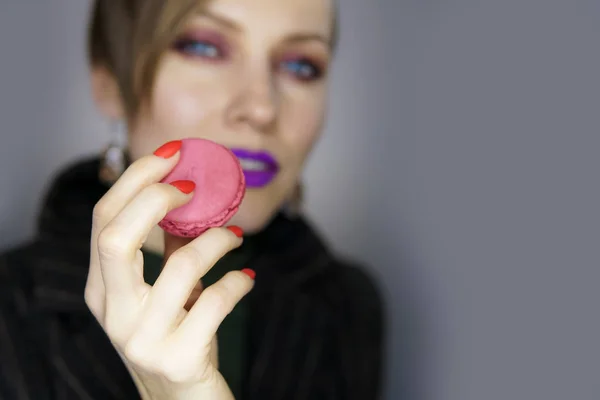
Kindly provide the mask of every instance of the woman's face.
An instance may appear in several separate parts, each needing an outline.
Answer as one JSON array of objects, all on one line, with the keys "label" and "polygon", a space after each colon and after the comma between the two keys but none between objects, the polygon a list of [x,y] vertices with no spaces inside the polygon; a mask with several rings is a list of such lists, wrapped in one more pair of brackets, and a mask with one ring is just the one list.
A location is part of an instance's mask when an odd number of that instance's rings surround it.
[{"label": "woman's face", "polygon": [[206,138],[231,148],[241,161],[247,184],[247,192],[239,211],[231,222],[250,232],[260,230],[291,195],[298,181],[305,161],[321,131],[326,106],[327,70],[331,58],[332,0],[216,0],[211,2],[203,13],[193,16],[159,66],[152,98],[144,105],[130,129],[130,149],[133,160],[148,154],[167,141],[184,138]]}]

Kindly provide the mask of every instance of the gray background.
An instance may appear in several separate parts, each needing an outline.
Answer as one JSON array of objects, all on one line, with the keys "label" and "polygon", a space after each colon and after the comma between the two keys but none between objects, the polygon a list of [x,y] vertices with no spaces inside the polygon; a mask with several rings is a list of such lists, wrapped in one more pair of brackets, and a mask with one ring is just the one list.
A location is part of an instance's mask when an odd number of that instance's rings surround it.
[{"label": "gray background", "polygon": [[[337,62],[332,99],[332,112],[325,137],[316,149],[306,173],[309,213],[337,250],[370,265],[381,283],[387,299],[390,328],[386,399],[398,399],[402,384],[395,376],[401,366],[408,365],[427,398],[456,400],[557,399],[600,399],[599,293],[600,195],[598,184],[600,137],[600,3],[596,0],[449,0],[445,1],[343,0],[342,4],[343,42]],[[89,98],[83,49],[87,1],[4,0],[0,6],[0,117],[3,141],[0,160],[0,247],[18,243],[33,232],[34,215],[50,175],[67,162],[98,151],[107,141],[109,126],[97,116]],[[418,341],[406,352],[408,337],[417,335]]]}]

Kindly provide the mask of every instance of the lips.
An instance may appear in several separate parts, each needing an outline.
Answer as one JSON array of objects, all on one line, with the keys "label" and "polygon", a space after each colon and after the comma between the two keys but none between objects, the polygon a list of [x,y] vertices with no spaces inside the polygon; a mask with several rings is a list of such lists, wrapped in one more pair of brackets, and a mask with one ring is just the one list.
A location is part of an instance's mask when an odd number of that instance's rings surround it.
[{"label": "lips", "polygon": [[243,170],[246,182],[246,186],[252,188],[260,188],[269,184],[277,175],[279,171],[279,166],[274,156],[268,152],[264,151],[252,151],[245,149],[231,149],[231,150],[239,160]]}]

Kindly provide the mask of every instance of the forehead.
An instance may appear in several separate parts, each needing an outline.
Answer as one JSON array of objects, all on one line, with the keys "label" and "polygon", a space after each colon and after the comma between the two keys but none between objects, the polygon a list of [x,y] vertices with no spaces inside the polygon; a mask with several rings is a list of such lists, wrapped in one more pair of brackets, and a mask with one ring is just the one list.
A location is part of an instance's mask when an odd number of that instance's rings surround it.
[{"label": "forehead", "polygon": [[333,0],[213,0],[208,2],[204,8],[208,13],[227,18],[245,30],[259,29],[263,31],[268,31],[274,34],[297,33],[317,34],[327,37],[331,37],[333,16]]}]

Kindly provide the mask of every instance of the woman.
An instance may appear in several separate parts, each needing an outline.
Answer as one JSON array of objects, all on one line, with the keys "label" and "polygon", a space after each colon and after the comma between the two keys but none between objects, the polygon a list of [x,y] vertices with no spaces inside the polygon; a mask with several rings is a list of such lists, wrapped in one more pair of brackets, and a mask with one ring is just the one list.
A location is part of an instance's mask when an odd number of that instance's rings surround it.
[{"label": "woman", "polygon": [[[97,0],[93,8],[89,41],[92,88],[96,104],[105,118],[127,127],[127,145],[121,154],[114,147],[99,159],[85,160],[64,170],[52,186],[41,213],[38,235],[29,243],[8,252],[0,260],[0,398],[15,399],[361,399],[378,399],[382,361],[382,307],[375,284],[363,270],[335,259],[309,225],[293,211],[303,164],[320,134],[325,112],[328,70],[335,48],[335,12],[332,0],[229,0],[168,2],[163,0]],[[232,148],[242,163],[248,186],[244,201],[229,227],[211,229],[193,241],[171,237],[155,226],[168,211],[186,203],[196,192],[191,182],[175,185],[157,183],[177,164],[181,138],[203,137]],[[268,171],[258,153],[269,153],[275,168]]]}]

